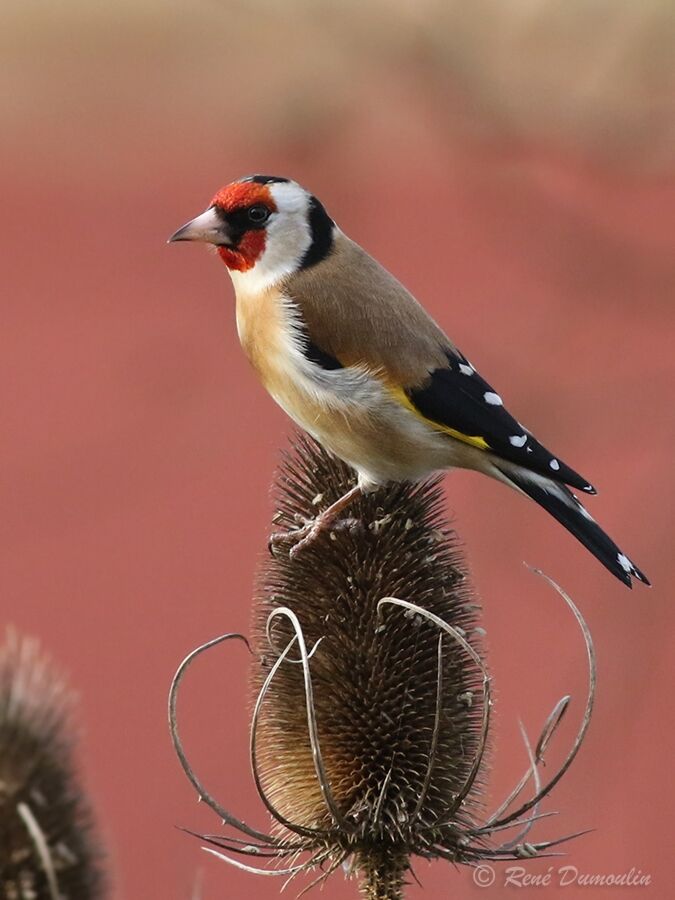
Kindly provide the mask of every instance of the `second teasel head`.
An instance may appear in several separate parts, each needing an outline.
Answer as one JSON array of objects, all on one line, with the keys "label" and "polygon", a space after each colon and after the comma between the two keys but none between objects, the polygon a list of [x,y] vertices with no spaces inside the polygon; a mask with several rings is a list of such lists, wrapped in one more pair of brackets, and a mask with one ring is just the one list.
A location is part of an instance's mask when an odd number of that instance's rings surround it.
[{"label": "second teasel head", "polygon": [[90,806],[82,787],[75,760],[76,728],[74,721],[74,697],[63,679],[35,640],[18,636],[10,630],[0,648],[0,897],[6,900],[98,900],[107,894],[103,852],[100,847]]}]

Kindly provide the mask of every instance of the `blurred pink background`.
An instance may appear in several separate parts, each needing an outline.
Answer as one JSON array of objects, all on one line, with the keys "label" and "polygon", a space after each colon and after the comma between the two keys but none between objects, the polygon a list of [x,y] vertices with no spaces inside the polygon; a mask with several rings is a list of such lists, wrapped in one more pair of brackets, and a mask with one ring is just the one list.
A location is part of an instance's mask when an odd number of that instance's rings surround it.
[{"label": "blurred pink background", "polygon": [[[675,19],[670,2],[417,3],[201,2],[35,3],[6,0],[0,33],[2,319],[0,342],[3,437],[0,443],[2,620],[40,638],[80,692],[81,761],[109,853],[114,898],[276,897],[282,881],[249,877],[209,858],[176,825],[215,831],[218,821],[199,806],[174,757],[166,726],[166,696],[173,671],[191,647],[225,631],[247,631],[255,566],[265,548],[271,510],[269,483],[291,425],[258,384],[237,344],[231,285],[221,262],[196,246],[166,246],[170,232],[204,207],[219,185],[253,171],[291,176],[315,191],[342,228],[402,279],[538,437],[599,486],[591,511],[652,579],[655,588],[627,591],[546,514],[497,484],[460,471],[447,478],[448,509],[463,541],[482,603],[497,698],[491,806],[497,805],[528,763],[516,719],[534,734],[563,692],[575,698],[552,761],[572,737],[585,691],[583,644],[561,602],[521,564],[524,560],[545,570],[568,590],[585,613],[598,648],[597,712],[579,758],[545,807],[562,813],[536,830],[541,839],[588,827],[596,830],[570,845],[564,862],[590,874],[647,873],[652,886],[633,889],[641,897],[665,898],[673,875],[669,831],[674,790],[666,771],[673,752],[672,635],[675,258]],[[246,652],[236,646],[201,661],[186,681],[180,715],[187,747],[207,786],[238,816],[267,827],[248,778]],[[471,871],[418,862],[410,898],[476,897]],[[358,890],[337,874],[324,889],[328,897],[354,898]],[[544,896],[588,896],[590,888],[548,888]],[[534,860],[527,871],[542,874],[558,860]],[[500,869],[487,897],[506,894]]]}]

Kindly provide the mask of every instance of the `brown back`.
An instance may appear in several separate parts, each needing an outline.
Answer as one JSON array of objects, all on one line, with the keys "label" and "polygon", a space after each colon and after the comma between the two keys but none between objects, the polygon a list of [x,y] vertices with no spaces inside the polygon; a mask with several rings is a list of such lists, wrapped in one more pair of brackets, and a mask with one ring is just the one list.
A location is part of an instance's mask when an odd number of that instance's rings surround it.
[{"label": "brown back", "polygon": [[338,232],[333,253],[317,265],[290,276],[282,286],[283,292],[297,304],[308,330],[310,338],[320,349],[334,357],[344,366],[365,364],[372,370],[379,370],[386,379],[399,386],[410,387],[421,384],[432,370],[447,365],[446,350],[454,348],[440,328],[403,285],[353,241]]}]

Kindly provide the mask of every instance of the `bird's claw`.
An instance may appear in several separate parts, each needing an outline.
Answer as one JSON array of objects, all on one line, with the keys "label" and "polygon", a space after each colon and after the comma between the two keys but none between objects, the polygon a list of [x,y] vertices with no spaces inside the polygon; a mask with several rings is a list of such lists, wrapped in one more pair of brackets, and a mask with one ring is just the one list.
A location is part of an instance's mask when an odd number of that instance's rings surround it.
[{"label": "bird's claw", "polygon": [[[343,528],[352,529],[359,526],[358,520],[350,517],[340,520],[340,515],[360,491],[359,486],[354,486],[345,494],[325,509],[313,519],[303,519],[298,517],[298,526],[285,532],[271,534],[268,546],[272,555],[277,556],[279,547],[291,543],[289,553],[290,559],[295,559],[301,552],[312,544],[323,532]],[[323,495],[317,495],[316,500],[323,499]]]},{"label": "bird's claw", "polygon": [[300,553],[314,542],[323,529],[319,522],[316,522],[309,526],[306,533],[289,549],[289,555],[291,559],[295,559]]},{"label": "bird's claw", "polygon": [[273,556],[279,556],[279,550],[291,543],[288,553],[290,558],[294,559],[308,547],[328,528],[339,526],[342,523],[331,523],[320,516],[315,519],[308,521],[303,525],[289,531],[275,533],[271,535],[268,546]]},{"label": "bird's claw", "polygon": [[293,557],[298,544],[302,544],[314,528],[315,522],[309,522],[304,525],[285,532],[276,532],[271,535],[268,542],[268,549],[272,555],[278,557],[285,549],[290,544],[291,545],[288,551],[289,556]]}]

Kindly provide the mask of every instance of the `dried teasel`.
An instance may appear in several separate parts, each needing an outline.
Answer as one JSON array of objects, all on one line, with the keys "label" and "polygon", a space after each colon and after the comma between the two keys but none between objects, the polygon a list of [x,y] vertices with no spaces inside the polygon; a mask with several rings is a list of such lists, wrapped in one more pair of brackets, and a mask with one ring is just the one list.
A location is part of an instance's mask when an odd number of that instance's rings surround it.
[{"label": "dried teasel", "polygon": [[34,640],[19,637],[9,630],[4,645],[0,646],[0,896],[6,900],[86,900],[102,897],[104,892],[100,849],[94,833],[92,816],[77,779],[73,758],[73,738],[71,722],[72,698],[66,686]]},{"label": "dried teasel", "polygon": [[[481,804],[490,727],[490,681],[482,657],[479,607],[473,599],[454,534],[443,517],[439,481],[430,482],[392,485],[356,500],[345,519],[293,558],[277,548],[262,567],[254,610],[252,684],[255,696],[250,736],[251,766],[258,792],[273,821],[272,834],[253,829],[221,806],[201,784],[185,756],[176,725],[177,691],[187,667],[207,648],[242,635],[225,635],[194,650],[180,666],[170,691],[169,715],[172,737],[183,768],[201,797],[238,835],[198,835],[212,846],[203,848],[245,871],[291,879],[300,873],[319,870],[311,888],[341,866],[359,879],[363,896],[383,900],[401,899],[413,856],[474,865],[484,860],[507,860],[553,854],[551,848],[577,835],[536,842],[526,840],[539,814],[539,803],[563,776],[582,743],[590,719],[595,685],[594,653],[588,628],[570,598],[553,583],[575,616],[585,639],[590,672],[588,697],[580,730],[561,768],[542,785],[538,770],[548,745],[570,702],[563,696],[551,713],[533,750],[523,733],[530,765],[505,802],[489,816]],[[286,459],[279,476],[277,525],[291,531],[344,493],[354,482],[350,469],[304,437]],[[264,864],[253,867],[240,857],[256,857]],[[523,802],[521,796],[531,782],[531,796]]]}]

